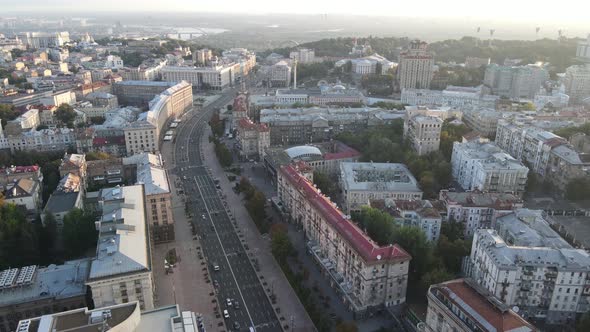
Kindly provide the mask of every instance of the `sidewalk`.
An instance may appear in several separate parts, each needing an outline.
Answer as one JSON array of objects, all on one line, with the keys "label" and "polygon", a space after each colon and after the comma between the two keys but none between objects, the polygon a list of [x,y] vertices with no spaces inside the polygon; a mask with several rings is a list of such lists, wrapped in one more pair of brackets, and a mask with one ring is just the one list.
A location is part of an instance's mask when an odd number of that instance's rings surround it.
[{"label": "sidewalk", "polygon": [[268,237],[263,238],[259,233],[255,225],[249,216],[240,197],[233,192],[232,188],[233,184],[229,182],[225,173],[217,160],[212,143],[209,143],[208,136],[212,133],[207,129],[202,140],[202,151],[205,156],[204,163],[210,170],[213,176],[218,178],[230,210],[237,222],[238,227],[244,235],[245,243],[249,248],[251,259],[257,258],[261,270],[257,273],[268,295],[274,291],[277,297],[277,303],[273,305],[283,326],[288,325],[290,331],[316,331],[313,323],[271,253],[270,242]]}]

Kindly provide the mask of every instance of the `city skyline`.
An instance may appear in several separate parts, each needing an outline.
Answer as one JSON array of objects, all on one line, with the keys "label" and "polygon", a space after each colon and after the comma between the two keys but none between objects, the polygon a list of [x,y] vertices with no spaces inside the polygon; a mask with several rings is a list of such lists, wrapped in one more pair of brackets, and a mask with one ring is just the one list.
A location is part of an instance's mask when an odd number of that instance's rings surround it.
[{"label": "city skyline", "polygon": [[[528,0],[515,2],[507,0],[498,0],[484,10],[480,7],[473,7],[471,2],[466,0],[454,0],[443,2],[428,0],[417,3],[399,3],[374,0],[369,3],[360,3],[342,7],[338,2],[331,0],[319,2],[308,0],[301,0],[295,5],[268,0],[258,0],[249,3],[248,7],[242,6],[235,0],[221,0],[214,3],[202,3],[196,4],[187,0],[173,0],[166,3],[165,12],[204,13],[268,14],[324,14],[399,17],[434,18],[454,18],[506,20],[507,21],[516,19],[520,22],[532,22],[544,20],[541,24],[553,23],[568,24],[583,24],[587,13],[590,8],[590,3],[585,3],[574,0],[566,0],[559,2],[562,8],[577,8],[561,17],[556,17],[555,9],[552,4],[545,0],[538,1]],[[79,8],[73,0],[59,0],[49,3],[37,0],[33,0],[23,4],[11,4],[11,8],[4,8],[8,14],[23,11],[48,14],[57,12],[80,13]],[[161,3],[153,0],[143,1],[127,1],[125,7],[115,0],[107,0],[94,5],[85,6],[85,12],[122,12],[142,12],[157,11],[162,12]]]}]

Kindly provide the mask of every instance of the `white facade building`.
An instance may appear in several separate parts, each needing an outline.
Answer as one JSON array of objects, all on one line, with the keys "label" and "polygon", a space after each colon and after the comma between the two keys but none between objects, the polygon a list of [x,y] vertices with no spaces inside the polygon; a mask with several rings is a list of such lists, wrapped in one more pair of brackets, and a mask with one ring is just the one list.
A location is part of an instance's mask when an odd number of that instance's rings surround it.
[{"label": "white facade building", "polygon": [[170,66],[166,66],[162,68],[161,72],[163,80],[169,82],[179,82],[184,80],[190,83],[195,87],[200,88],[209,88],[215,90],[220,90],[234,83],[236,75],[240,69],[240,64],[232,64],[230,65],[218,65],[207,67],[192,67]]},{"label": "white facade building", "polygon": [[342,190],[344,205],[343,210],[347,212],[360,210],[361,206],[367,205],[370,200],[383,199],[391,198],[392,199],[402,200],[421,199],[423,193],[420,189],[416,180],[407,167],[403,164],[387,163],[358,163],[344,162],[340,164],[340,187]]},{"label": "white facade building", "polygon": [[285,61],[280,61],[270,67],[270,82],[273,87],[289,87],[291,82],[291,66]]},{"label": "white facade building", "polygon": [[122,57],[112,55],[108,55],[105,61],[105,67],[107,68],[116,69],[123,68],[124,66],[124,61],[120,58]]},{"label": "white facade building", "polygon": [[476,190],[490,192],[505,192],[520,195],[524,193],[527,179],[528,169],[523,164],[506,153],[500,148],[492,143],[484,143],[476,141],[462,143],[454,142],[451,162],[453,179],[457,181],[464,190]]},{"label": "white facade building", "polygon": [[568,67],[562,80],[565,86],[565,91],[570,97],[572,102],[577,104],[581,103],[586,99],[590,97],[590,64],[586,64],[584,65],[576,65]]},{"label": "white facade building", "polygon": [[87,282],[92,292],[94,304],[97,307],[126,303],[132,301],[138,301],[142,310],[149,310],[154,308],[154,286],[152,276],[152,267],[151,248],[148,223],[145,216],[146,205],[143,185],[135,185],[101,190],[101,198],[102,216],[96,225],[99,231],[96,257],[91,263],[91,267]]},{"label": "white facade building", "polygon": [[538,65],[531,64],[524,66],[500,66],[496,64],[487,66],[484,77],[484,85],[492,94],[506,97],[514,99],[518,99],[523,98],[532,99],[539,90],[543,83],[549,80],[549,74],[546,69]]},{"label": "white facade building", "polygon": [[307,64],[316,62],[315,55],[315,51],[312,49],[305,48],[301,48],[290,52],[290,59],[295,60],[299,63]]},{"label": "white facade building", "polygon": [[577,315],[589,311],[590,281],[590,256],[585,250],[575,249],[555,232],[542,215],[542,211],[520,209],[512,213],[497,219],[495,229],[480,229],[475,232],[471,253],[464,266],[465,273],[507,305],[520,307],[519,314],[525,318],[530,317],[544,320],[550,324],[574,324]]},{"label": "white facade building", "polygon": [[467,238],[471,238],[477,229],[486,228],[492,228],[497,218],[510,213],[515,209],[523,207],[523,201],[517,196],[507,193],[486,193],[478,191],[460,192],[451,192],[443,189],[439,194],[439,198],[444,204],[447,211],[447,218],[448,222],[458,222],[464,224],[464,234]]}]

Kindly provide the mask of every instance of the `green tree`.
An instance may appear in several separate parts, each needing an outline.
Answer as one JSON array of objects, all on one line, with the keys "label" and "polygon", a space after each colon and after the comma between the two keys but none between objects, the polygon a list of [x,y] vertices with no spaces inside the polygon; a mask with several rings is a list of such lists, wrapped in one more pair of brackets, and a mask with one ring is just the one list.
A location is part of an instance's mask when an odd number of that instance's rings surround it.
[{"label": "green tree", "polygon": [[448,272],[443,268],[436,268],[432,270],[425,273],[422,277],[420,281],[421,291],[425,294],[430,286],[439,283],[450,280],[454,278],[454,276]]},{"label": "green tree", "polygon": [[214,148],[218,159],[222,167],[230,167],[233,162],[233,158],[232,154],[226,146],[222,143],[217,140],[214,140]]},{"label": "green tree", "polygon": [[89,152],[85,154],[86,161],[105,160],[111,159],[114,158],[113,156],[108,153],[99,151],[97,152]]},{"label": "green tree", "polygon": [[567,184],[566,189],[566,198],[575,201],[586,200],[590,199],[590,179],[586,178],[578,178],[572,180]]},{"label": "green tree", "polygon": [[590,331],[590,312],[585,312],[581,317],[577,325],[576,326],[576,332],[585,332]]},{"label": "green tree", "polygon": [[443,263],[446,268],[450,273],[458,274],[461,269],[461,265],[463,257],[468,256],[470,252],[471,246],[470,241],[466,241],[458,238],[453,241],[449,240],[445,234],[440,236],[436,249],[437,257],[441,258]]},{"label": "green tree", "polygon": [[224,132],[224,124],[221,120],[218,113],[214,113],[211,118],[209,122],[209,124],[211,127],[213,134],[217,137],[219,137],[223,136]]},{"label": "green tree", "polygon": [[7,122],[15,119],[19,116],[19,112],[15,109],[13,105],[4,104],[0,104],[0,120],[3,127],[6,126]]},{"label": "green tree", "polygon": [[63,102],[57,109],[55,113],[56,118],[65,125],[70,128],[73,128],[74,124],[73,124],[76,117],[76,113],[73,108],[73,107],[68,104],[64,103]]},{"label": "green tree", "polygon": [[356,213],[352,215],[354,221],[358,223],[360,227],[364,229],[371,239],[372,239],[380,245],[386,245],[392,243],[392,241],[396,227],[393,217],[387,213],[378,209],[365,206],[361,208],[360,213]]},{"label": "green tree", "polygon": [[336,182],[332,179],[326,174],[322,172],[318,171],[314,171],[313,176],[313,181],[316,186],[321,190],[321,192],[328,196],[333,198],[337,190]]},{"label": "green tree", "polygon": [[96,246],[98,233],[95,227],[95,216],[91,213],[75,208],[67,213],[64,217],[62,234],[63,236],[64,248],[68,257],[72,258],[84,256],[89,249]]},{"label": "green tree", "polygon": [[36,223],[37,231],[39,238],[40,260],[42,264],[46,265],[54,262],[56,256],[56,241],[58,237],[57,224],[55,219],[53,215],[47,212],[44,217],[44,224],[39,219]]},{"label": "green tree", "polygon": [[412,257],[410,264],[409,278],[412,280],[419,280],[421,276],[431,269],[433,261],[432,248],[423,231],[417,227],[398,227],[394,233],[393,238],[393,242],[399,245],[409,253]]},{"label": "green tree", "polygon": [[277,260],[281,264],[285,264],[288,257],[292,256],[296,252],[289,238],[285,229],[280,227],[275,227],[278,225],[273,225],[271,228],[271,250],[273,255]]},{"label": "green tree", "polygon": [[255,191],[255,189],[250,182],[246,176],[242,176],[239,183],[239,189],[241,193],[242,191],[245,195],[246,200],[248,200],[254,195]]},{"label": "green tree", "polygon": [[16,267],[34,264],[38,264],[39,260],[38,236],[32,223],[26,220],[23,209],[11,203],[3,203],[0,206],[0,269],[4,269],[10,267]]}]

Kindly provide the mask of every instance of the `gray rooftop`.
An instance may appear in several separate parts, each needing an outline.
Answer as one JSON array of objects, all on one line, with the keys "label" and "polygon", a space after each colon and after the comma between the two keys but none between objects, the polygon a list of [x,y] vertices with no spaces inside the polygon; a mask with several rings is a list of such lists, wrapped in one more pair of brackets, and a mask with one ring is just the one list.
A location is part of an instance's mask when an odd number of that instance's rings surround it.
[{"label": "gray rooftop", "polygon": [[0,290],[0,307],[51,298],[62,299],[73,297],[82,296],[86,294],[86,287],[85,282],[88,275],[90,264],[89,259],[76,260],[68,261],[61,265],[51,265],[47,267],[38,268],[33,278],[32,284]]},{"label": "gray rooftop", "polygon": [[421,192],[417,182],[413,175],[405,165],[394,163],[374,163],[370,162],[364,163],[344,162],[340,164],[340,175],[345,188],[342,189],[352,191],[381,191],[404,192]]},{"label": "gray rooftop", "polygon": [[559,269],[576,270],[590,270],[590,256],[585,250],[575,249],[555,232],[549,225],[542,215],[542,211],[537,210],[517,209],[514,213],[498,218],[496,226],[497,230],[483,229],[477,231],[488,243],[485,250],[495,262],[507,269],[515,269],[519,266],[526,265],[553,266]]},{"label": "gray rooftop", "polygon": [[103,214],[100,220],[100,227],[97,248],[97,257],[92,262],[89,278],[90,280],[111,277],[117,275],[151,270],[151,262],[148,233],[146,223],[144,194],[143,185],[110,188],[101,190],[101,198],[103,202]]},{"label": "gray rooftop", "polygon": [[45,207],[44,211],[52,213],[57,213],[66,212],[72,210],[75,206],[79,196],[81,192],[77,191],[78,192],[58,193],[52,194],[49,199]]}]

